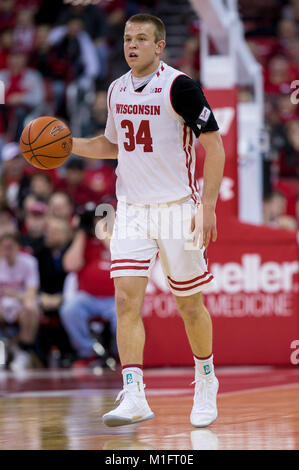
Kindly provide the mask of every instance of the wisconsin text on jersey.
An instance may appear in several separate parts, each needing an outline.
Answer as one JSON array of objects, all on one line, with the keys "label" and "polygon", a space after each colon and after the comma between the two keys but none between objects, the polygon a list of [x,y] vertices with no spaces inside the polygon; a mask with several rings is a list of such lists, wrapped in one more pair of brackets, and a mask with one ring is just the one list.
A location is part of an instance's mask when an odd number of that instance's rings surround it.
[{"label": "wisconsin text on jersey", "polygon": [[120,104],[116,104],[116,113],[119,114],[135,114],[154,115],[160,115],[160,105],[134,105]]}]

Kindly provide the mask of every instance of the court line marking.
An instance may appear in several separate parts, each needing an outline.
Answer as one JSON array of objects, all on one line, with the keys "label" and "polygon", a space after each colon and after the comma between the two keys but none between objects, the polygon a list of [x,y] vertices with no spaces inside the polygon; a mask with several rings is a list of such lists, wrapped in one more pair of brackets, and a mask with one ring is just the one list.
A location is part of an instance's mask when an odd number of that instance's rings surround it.
[{"label": "court line marking", "polygon": [[244,389],[244,390],[226,392],[222,392],[217,395],[219,396],[223,396],[241,394],[245,394],[251,392],[255,393],[261,391],[269,391],[277,389],[299,388],[299,382],[293,382],[295,383],[283,384],[278,384],[260,387]]},{"label": "court line marking", "polygon": [[[262,374],[269,371],[270,373],[278,369],[274,366],[237,366],[215,366],[215,369],[217,376],[233,375],[257,374],[261,373]],[[179,376],[183,376],[187,373],[194,373],[194,366],[186,366],[188,367],[183,367],[161,368],[157,369],[153,368],[145,369],[146,376],[170,376],[174,375]]]},{"label": "court line marking", "polygon": [[[15,398],[21,398],[28,397],[26,398],[49,397],[82,397],[93,396],[98,394],[100,399],[102,397],[107,398],[111,398],[111,395],[116,395],[119,391],[119,389],[96,389],[76,389],[40,391],[33,391],[10,393],[0,393],[0,399]],[[266,386],[258,388],[254,388],[228,392],[220,392],[217,396],[224,396],[239,395],[264,391],[269,391],[277,389],[281,389],[298,388],[299,383],[294,383],[290,384],[286,384],[278,385],[280,384]],[[186,396],[193,395],[193,388],[179,389],[155,389],[147,391],[147,396]]]},{"label": "court line marking", "polygon": [[[74,397],[93,396],[97,395],[100,397],[109,398],[113,395],[117,395],[120,389],[77,389],[60,390],[52,391],[54,390],[38,391],[30,391],[10,393],[2,393],[2,397],[0,392],[0,399],[7,398],[21,398],[26,397],[30,398],[45,397],[66,397],[70,396]],[[148,396],[159,396],[180,395],[193,394],[193,389],[156,389],[152,390],[148,390],[147,393]]]},{"label": "court line marking", "polygon": [[[29,370],[23,371],[17,374],[13,372],[0,370],[0,378],[13,378],[17,377],[26,378],[36,378],[40,379],[47,378],[55,378],[59,377],[66,378],[73,378],[78,379],[83,376],[92,377],[96,376],[90,369],[86,368],[84,369],[75,371],[73,370],[63,370],[59,369],[49,370]],[[276,371],[282,373],[285,369],[280,370],[273,366],[240,366],[221,366],[215,367],[217,375],[221,376],[230,375],[238,375],[255,374],[259,375],[269,371],[270,372]],[[194,366],[188,366],[184,367],[150,368],[144,370],[148,377],[157,376],[183,376],[189,373],[194,375]],[[115,371],[103,370],[103,376],[115,374]]]}]

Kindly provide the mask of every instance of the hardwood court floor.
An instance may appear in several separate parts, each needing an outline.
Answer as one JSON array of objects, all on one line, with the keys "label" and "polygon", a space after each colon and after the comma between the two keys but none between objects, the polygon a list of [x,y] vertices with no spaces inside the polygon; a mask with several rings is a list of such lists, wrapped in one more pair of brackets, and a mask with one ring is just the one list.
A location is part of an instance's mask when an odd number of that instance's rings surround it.
[{"label": "hardwood court floor", "polygon": [[110,428],[103,425],[99,417],[113,406],[113,401],[120,386],[120,374],[108,372],[98,375],[85,371],[36,371],[18,376],[1,372],[0,377],[0,449],[147,449],[151,450],[250,449],[299,449],[299,368],[280,369],[264,368],[218,368],[217,373],[220,383],[220,392],[218,401],[219,419],[207,429],[196,429],[189,424],[189,416],[192,404],[193,387],[189,385],[193,379],[193,368],[145,370],[148,398],[151,406],[156,415],[155,419],[138,425]]}]

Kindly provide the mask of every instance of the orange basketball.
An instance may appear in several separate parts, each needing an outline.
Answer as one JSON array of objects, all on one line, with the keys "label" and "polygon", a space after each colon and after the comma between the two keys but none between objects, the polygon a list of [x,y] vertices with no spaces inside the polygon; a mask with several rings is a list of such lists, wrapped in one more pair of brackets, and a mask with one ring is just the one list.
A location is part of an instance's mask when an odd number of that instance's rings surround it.
[{"label": "orange basketball", "polygon": [[70,155],[72,150],[72,135],[70,130],[67,125],[60,120],[53,117],[43,116],[29,122],[23,131],[20,140],[20,147],[24,157],[30,164],[37,168],[46,170],[58,167],[66,161]]}]

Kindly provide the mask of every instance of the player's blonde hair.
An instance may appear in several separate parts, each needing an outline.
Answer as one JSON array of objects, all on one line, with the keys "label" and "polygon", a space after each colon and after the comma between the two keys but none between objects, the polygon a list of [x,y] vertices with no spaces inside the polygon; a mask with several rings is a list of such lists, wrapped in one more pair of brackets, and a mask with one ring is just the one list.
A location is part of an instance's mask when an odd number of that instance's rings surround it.
[{"label": "player's blonde hair", "polygon": [[127,23],[150,23],[154,25],[155,29],[155,42],[166,39],[166,31],[165,26],[162,20],[156,16],[144,13],[140,13],[132,16],[127,20]]}]

